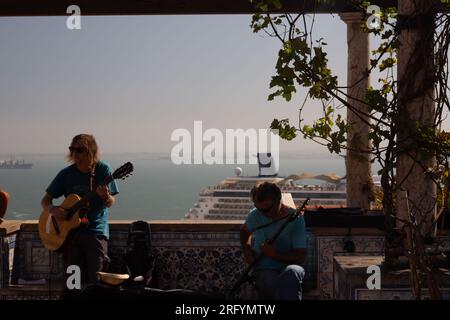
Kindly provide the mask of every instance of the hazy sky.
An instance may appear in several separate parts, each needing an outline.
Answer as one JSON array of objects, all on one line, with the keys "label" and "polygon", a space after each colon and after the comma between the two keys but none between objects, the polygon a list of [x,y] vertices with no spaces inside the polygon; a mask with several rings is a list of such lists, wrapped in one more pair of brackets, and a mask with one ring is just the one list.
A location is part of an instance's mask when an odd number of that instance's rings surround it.
[{"label": "hazy sky", "polygon": [[[193,131],[193,120],[202,120],[204,131],[208,128],[267,128],[274,117],[291,119],[295,123],[298,118],[298,105],[303,101],[306,91],[299,91],[292,102],[287,103],[280,99],[268,103],[269,84],[274,68],[280,44],[277,40],[253,34],[249,26],[251,19],[250,15],[211,16],[176,16],[82,17],[82,30],[67,30],[66,17],[0,18],[0,154],[43,153],[56,153],[65,152],[72,136],[82,132],[94,133],[103,152],[169,152],[176,143],[169,140],[172,132],[179,127]],[[332,69],[339,77],[342,84],[346,84],[346,27],[338,16],[322,15],[316,17],[315,29],[318,35],[326,39]],[[306,143],[298,137],[295,142],[281,142],[281,151],[310,150],[319,148],[310,142]],[[313,117],[311,112],[305,118]]]}]

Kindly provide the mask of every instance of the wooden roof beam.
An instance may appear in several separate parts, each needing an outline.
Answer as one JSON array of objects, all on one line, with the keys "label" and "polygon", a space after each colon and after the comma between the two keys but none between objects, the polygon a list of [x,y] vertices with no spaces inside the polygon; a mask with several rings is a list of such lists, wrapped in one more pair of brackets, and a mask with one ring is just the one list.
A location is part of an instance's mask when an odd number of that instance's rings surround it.
[{"label": "wooden roof beam", "polygon": [[[0,0],[0,16],[67,16],[66,9],[71,5],[75,4],[80,7],[82,15],[167,15],[212,14],[251,14],[255,12],[252,4],[247,0]],[[333,13],[350,12],[356,10],[351,0],[318,1],[310,0],[282,0],[286,12],[291,13],[299,13],[303,12],[308,13]],[[396,6],[397,1],[393,0],[372,1],[382,7]]]}]

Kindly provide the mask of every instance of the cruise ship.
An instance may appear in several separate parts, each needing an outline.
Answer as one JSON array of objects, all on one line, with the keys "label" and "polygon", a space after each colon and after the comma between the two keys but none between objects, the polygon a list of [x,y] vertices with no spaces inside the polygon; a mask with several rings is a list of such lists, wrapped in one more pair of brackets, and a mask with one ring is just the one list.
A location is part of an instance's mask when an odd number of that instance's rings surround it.
[{"label": "cruise ship", "polygon": [[[287,177],[282,177],[278,176],[278,167],[273,163],[269,165],[262,164],[258,154],[258,160],[259,172],[258,176],[243,176],[241,168],[237,167],[235,170],[235,176],[226,178],[218,184],[204,188],[199,193],[199,198],[197,203],[189,211],[185,216],[186,219],[229,220],[240,220],[245,219],[249,211],[253,206],[250,195],[250,190],[257,184],[268,181],[277,184],[280,188],[284,196],[290,194],[295,206],[300,206],[303,201],[308,197],[310,197],[309,208],[327,207],[346,207],[346,180],[334,174],[316,174],[304,173],[291,175]],[[302,180],[315,181],[321,181],[317,184],[301,184]],[[267,169],[272,171],[267,173]]]}]

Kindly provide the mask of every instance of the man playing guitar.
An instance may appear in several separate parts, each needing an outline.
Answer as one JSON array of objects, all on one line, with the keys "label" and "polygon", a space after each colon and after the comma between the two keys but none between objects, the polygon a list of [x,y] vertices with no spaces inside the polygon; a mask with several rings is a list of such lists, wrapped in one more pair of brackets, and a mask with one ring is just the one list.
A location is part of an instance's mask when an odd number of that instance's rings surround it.
[{"label": "man playing guitar", "polygon": [[108,216],[108,208],[115,204],[114,196],[119,192],[114,179],[107,185],[99,185],[112,171],[110,165],[99,159],[98,147],[93,135],[85,134],[79,134],[72,139],[67,160],[72,164],[60,171],[48,187],[41,203],[43,209],[55,217],[58,222],[66,218],[67,211],[61,207],[53,205],[52,200],[64,196],[75,194],[81,197],[95,189],[97,195],[80,211],[84,218],[80,217],[86,227],[79,229],[72,241],[64,250],[64,257],[65,271],[69,265],[78,265],[81,270],[83,286],[97,281],[97,272],[102,270],[107,257],[109,233]]}]

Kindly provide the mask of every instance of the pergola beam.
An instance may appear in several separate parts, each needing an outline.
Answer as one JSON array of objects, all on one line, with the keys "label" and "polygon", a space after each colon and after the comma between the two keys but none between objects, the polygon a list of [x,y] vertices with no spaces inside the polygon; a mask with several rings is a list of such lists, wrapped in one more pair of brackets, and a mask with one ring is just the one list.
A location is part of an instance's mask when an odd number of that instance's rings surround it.
[{"label": "pergola beam", "polygon": [[[66,10],[70,5],[78,5],[81,9],[81,15],[160,15],[205,14],[251,14],[255,13],[254,5],[248,0],[0,0],[0,16],[62,16],[67,15]],[[345,0],[324,1],[304,0],[282,0],[284,12],[291,13],[337,13],[357,11],[353,1]],[[381,0],[372,2],[382,7],[391,7],[397,5],[397,1],[393,0]]]}]

